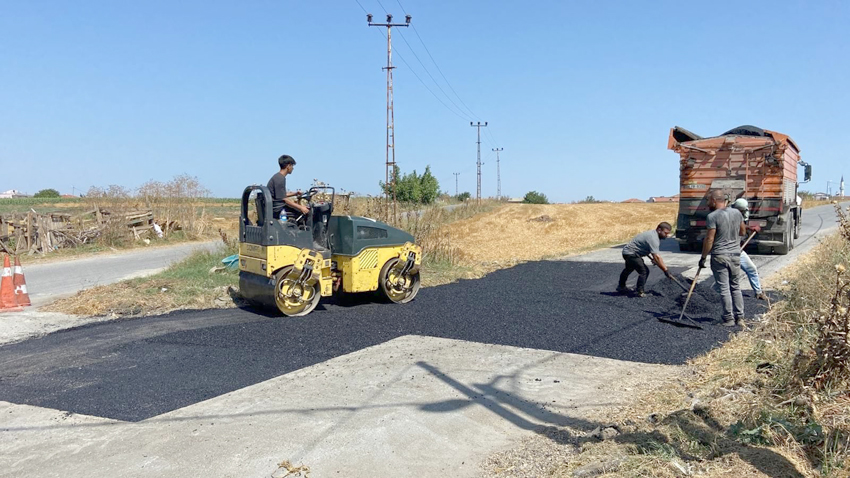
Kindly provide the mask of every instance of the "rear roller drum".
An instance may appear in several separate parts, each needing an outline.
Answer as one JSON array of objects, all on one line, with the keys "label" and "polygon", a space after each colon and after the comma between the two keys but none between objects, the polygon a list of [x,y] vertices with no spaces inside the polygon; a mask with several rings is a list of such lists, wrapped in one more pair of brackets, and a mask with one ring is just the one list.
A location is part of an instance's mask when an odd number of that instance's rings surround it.
[{"label": "rear roller drum", "polygon": [[321,298],[320,286],[318,280],[299,281],[298,275],[292,274],[293,268],[291,265],[282,269],[275,274],[275,304],[282,313],[287,316],[293,317],[306,315],[316,308]]},{"label": "rear roller drum", "polygon": [[414,299],[420,288],[420,275],[418,271],[412,272],[404,272],[404,267],[399,262],[398,258],[393,258],[384,265],[381,271],[379,279],[381,292],[386,298],[395,303],[407,303]]}]

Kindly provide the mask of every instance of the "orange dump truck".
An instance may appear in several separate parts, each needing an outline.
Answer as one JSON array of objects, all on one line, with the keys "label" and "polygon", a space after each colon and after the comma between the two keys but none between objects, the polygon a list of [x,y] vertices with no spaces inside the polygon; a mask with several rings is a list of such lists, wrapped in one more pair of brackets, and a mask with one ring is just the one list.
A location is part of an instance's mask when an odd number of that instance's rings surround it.
[{"label": "orange dump truck", "polygon": [[740,126],[718,136],[704,138],[679,127],[671,128],[667,148],[678,153],[680,158],[680,190],[679,211],[675,235],[681,250],[699,250],[706,234],[707,194],[710,190],[721,189],[729,196],[730,202],[742,197],[749,202],[749,223],[761,225],[761,230],[750,243],[761,253],[787,254],[794,246],[794,240],[799,237],[802,209],[797,196],[799,166],[804,166],[804,182],[811,180],[811,166],[800,160],[800,150],[796,143],[787,135],[750,126]]}]

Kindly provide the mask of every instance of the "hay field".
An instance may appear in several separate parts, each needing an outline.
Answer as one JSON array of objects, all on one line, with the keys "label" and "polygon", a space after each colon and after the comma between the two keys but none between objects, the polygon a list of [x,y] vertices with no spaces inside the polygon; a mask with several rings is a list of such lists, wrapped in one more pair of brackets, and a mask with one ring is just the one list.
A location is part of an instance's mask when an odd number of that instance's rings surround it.
[{"label": "hay field", "polygon": [[453,247],[462,252],[460,262],[471,265],[503,265],[568,255],[594,248],[629,241],[636,233],[655,228],[660,221],[667,221],[674,225],[678,209],[678,203],[599,203],[595,204],[558,204],[552,205],[508,204],[496,210],[450,224],[445,229]]}]

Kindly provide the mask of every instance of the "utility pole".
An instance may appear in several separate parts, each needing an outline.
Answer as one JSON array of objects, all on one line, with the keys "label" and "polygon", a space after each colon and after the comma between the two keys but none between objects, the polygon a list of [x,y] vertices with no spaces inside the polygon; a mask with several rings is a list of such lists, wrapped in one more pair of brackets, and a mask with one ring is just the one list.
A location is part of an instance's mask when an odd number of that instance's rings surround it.
[{"label": "utility pole", "polygon": [[458,188],[458,177],[460,173],[458,172],[454,172],[456,173],[451,173],[455,176],[456,184],[456,195],[454,196],[458,196],[459,195]]},{"label": "utility pole", "polygon": [[[393,68],[392,63],[391,32],[391,27],[408,27],[412,18],[410,14],[405,16],[405,23],[392,23],[392,14],[387,14],[386,19],[386,23],[372,23],[373,18],[372,14],[367,14],[367,20],[368,26],[387,27],[387,66],[381,69],[387,71],[387,123],[386,146],[386,184],[388,188],[392,189],[392,206],[393,222],[396,218],[396,188],[395,165],[394,126],[392,72]],[[385,202],[387,205],[387,215],[389,215],[389,191],[385,190]]]},{"label": "utility pole", "polygon": [[497,158],[497,200],[501,200],[501,193],[500,172],[500,162],[499,153],[505,149],[503,148],[493,148],[492,151],[496,152]]},{"label": "utility pole", "polygon": [[480,143],[481,145],[480,136],[480,131],[481,127],[486,127],[488,123],[485,121],[483,126],[480,121],[476,124],[473,124],[471,121],[469,126],[477,128],[477,189],[476,198],[478,203],[480,204],[481,198],[481,166]]}]

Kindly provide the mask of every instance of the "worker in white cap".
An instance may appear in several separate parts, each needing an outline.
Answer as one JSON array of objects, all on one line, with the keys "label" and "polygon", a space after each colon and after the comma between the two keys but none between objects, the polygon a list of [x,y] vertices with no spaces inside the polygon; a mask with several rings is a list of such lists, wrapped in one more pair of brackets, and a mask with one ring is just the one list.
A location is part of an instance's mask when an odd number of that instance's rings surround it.
[{"label": "worker in white cap", "polygon": [[[756,266],[746,252],[742,248],[740,263],[741,270],[745,273],[754,292],[756,298],[760,300],[766,300],[767,298],[761,287],[758,272]],[[739,198],[733,202],[731,206],[741,212],[745,223],[747,223],[749,216],[748,201],[744,198]],[[753,232],[757,232],[761,230],[757,224],[747,225],[747,229]]]}]

